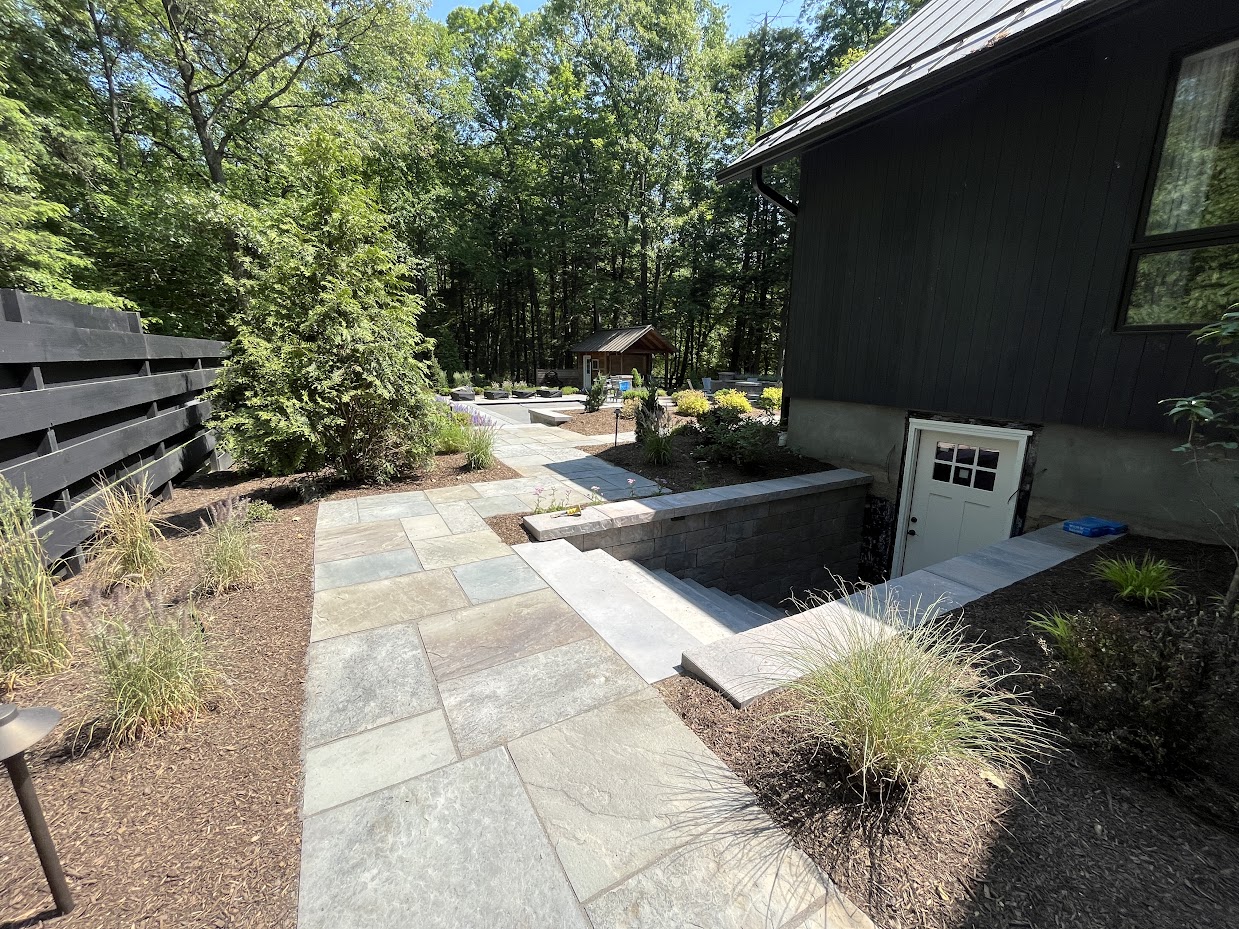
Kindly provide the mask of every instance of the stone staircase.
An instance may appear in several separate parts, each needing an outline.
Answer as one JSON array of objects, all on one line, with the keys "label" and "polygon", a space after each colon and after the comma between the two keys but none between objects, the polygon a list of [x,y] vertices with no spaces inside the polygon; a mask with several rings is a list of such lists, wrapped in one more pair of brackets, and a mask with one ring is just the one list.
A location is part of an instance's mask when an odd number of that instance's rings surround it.
[{"label": "stone staircase", "polygon": [[649,683],[678,674],[683,652],[786,618],[787,611],[678,578],[664,570],[651,570],[632,560],[617,560],[601,548],[584,553],[565,540],[515,545],[513,550],[625,659]]}]

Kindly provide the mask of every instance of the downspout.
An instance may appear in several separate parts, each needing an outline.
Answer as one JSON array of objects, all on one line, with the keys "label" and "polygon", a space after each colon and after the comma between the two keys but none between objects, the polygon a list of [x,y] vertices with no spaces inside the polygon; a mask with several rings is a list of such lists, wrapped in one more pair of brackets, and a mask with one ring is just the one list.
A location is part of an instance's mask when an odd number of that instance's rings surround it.
[{"label": "downspout", "polygon": [[[767,184],[763,178],[763,166],[757,165],[751,172],[752,187],[765,199],[781,210],[789,217],[791,228],[790,246],[794,247],[796,225],[795,221],[798,213],[798,205]],[[786,354],[788,317],[790,306],[790,298],[785,304],[781,326],[781,336],[779,382],[783,383]],[[787,431],[790,409],[790,397],[784,392],[780,413],[780,427],[782,431]]]}]

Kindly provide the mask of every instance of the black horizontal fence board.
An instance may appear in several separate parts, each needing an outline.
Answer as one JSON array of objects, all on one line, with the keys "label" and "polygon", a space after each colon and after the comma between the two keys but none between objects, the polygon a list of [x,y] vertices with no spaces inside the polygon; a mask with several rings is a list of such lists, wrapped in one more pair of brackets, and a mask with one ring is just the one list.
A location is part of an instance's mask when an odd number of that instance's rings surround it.
[{"label": "black horizontal fence board", "polygon": [[92,536],[100,486],[144,479],[152,493],[196,469],[214,450],[215,440],[207,425],[211,409],[203,394],[216,380],[227,347],[220,341],[143,335],[138,315],[37,297],[11,290],[0,290],[0,475],[16,486],[28,489],[36,503],[36,527],[51,562],[74,562],[83,543]]}]

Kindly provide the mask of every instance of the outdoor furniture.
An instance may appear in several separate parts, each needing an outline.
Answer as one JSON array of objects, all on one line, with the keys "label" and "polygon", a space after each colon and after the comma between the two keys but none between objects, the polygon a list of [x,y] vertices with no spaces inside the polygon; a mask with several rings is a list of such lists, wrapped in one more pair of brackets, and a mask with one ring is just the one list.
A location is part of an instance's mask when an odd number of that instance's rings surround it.
[{"label": "outdoor furniture", "polygon": [[471,387],[460,387],[452,390],[450,395],[452,400],[461,402],[472,401],[476,399],[476,395],[474,391]]},{"label": "outdoor furniture", "polygon": [[489,389],[484,391],[484,395],[486,399],[492,400],[507,399],[511,396],[509,391],[500,389]]},{"label": "outdoor furniture", "polygon": [[555,388],[544,387],[542,388],[538,388],[536,392],[538,397],[547,398],[557,398],[562,396],[562,390]]},{"label": "outdoor furniture", "polygon": [[528,399],[534,397],[536,393],[535,389],[517,389],[512,392],[514,396],[519,399]]}]

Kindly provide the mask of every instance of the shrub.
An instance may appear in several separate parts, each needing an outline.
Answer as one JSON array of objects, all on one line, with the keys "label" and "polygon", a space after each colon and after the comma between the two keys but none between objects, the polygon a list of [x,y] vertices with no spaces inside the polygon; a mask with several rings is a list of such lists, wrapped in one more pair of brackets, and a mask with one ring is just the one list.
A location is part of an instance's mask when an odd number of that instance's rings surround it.
[{"label": "shrub", "polygon": [[274,522],[277,518],[278,512],[274,505],[264,500],[250,500],[246,497],[245,502],[245,519],[251,523]]},{"label": "shrub", "polygon": [[429,385],[437,394],[444,395],[450,392],[450,388],[446,374],[436,358],[432,356],[429,362],[427,372],[427,377]]},{"label": "shrub", "polygon": [[670,433],[655,428],[645,436],[642,447],[644,461],[648,464],[658,466],[665,466],[671,464],[674,456],[672,437]]},{"label": "shrub", "polygon": [[620,414],[621,418],[627,420],[631,420],[635,419],[642,405],[641,399],[637,397],[631,397],[626,393],[621,405]]},{"label": "shrub", "polygon": [[163,538],[159,522],[153,514],[152,499],[144,477],[137,485],[127,486],[123,484],[103,485],[99,488],[95,538],[88,547],[88,554],[107,587],[122,584],[133,587],[147,584],[165,571],[169,562],[162,549]]},{"label": "shrub", "polygon": [[411,473],[432,459],[431,412],[426,376],[429,343],[419,333],[416,319],[422,308],[412,270],[374,192],[361,183],[361,157],[342,141],[318,132],[296,150],[289,166],[289,189],[271,220],[260,227],[249,247],[256,253],[247,285],[247,299],[236,321],[238,333],[213,395],[219,432],[238,460],[259,472],[282,475],[330,467],[349,481],[386,481]]},{"label": "shrub", "polygon": [[485,424],[476,424],[469,429],[468,442],[465,451],[468,464],[471,470],[484,470],[491,467],[495,464],[494,448],[494,434],[496,430],[493,425]]},{"label": "shrub", "polygon": [[586,396],[585,407],[585,412],[595,412],[601,409],[606,399],[606,382],[604,377],[596,377],[591,384]]},{"label": "shrub", "polygon": [[560,388],[561,392],[564,397],[575,395],[582,392],[579,389],[571,385],[566,385]]},{"label": "shrub", "polygon": [[715,392],[714,397],[716,404],[723,409],[733,410],[742,414],[752,412],[752,405],[745,395],[733,389],[723,389]]},{"label": "shrub", "polygon": [[785,657],[797,678],[788,686],[795,706],[786,712],[810,738],[834,749],[847,763],[861,792],[880,799],[913,785],[930,767],[946,762],[962,762],[988,767],[1024,768],[1028,759],[1051,751],[1052,735],[1042,722],[1043,715],[1011,689],[1014,673],[1003,669],[1001,656],[989,646],[968,642],[962,625],[937,623],[938,604],[907,610],[891,595],[883,599],[869,592],[859,609],[870,617],[824,625],[787,648]]},{"label": "shrub", "polygon": [[208,646],[204,622],[192,603],[178,609],[166,609],[157,596],[147,595],[103,610],[90,642],[97,680],[96,696],[102,707],[110,741],[114,744],[192,721],[218,693],[223,678]]},{"label": "shrub", "polygon": [[735,408],[720,406],[699,417],[698,424],[702,431],[700,454],[708,461],[729,462],[746,471],[756,471],[768,464],[778,452],[778,430],[775,425],[744,418]]},{"label": "shrub", "polygon": [[637,389],[643,388],[644,382],[639,370],[634,368],[631,372],[633,387]]},{"label": "shrub", "polygon": [[469,415],[445,411],[443,415],[437,417],[433,429],[433,439],[436,451],[440,453],[451,454],[466,451],[469,439],[470,421]]},{"label": "shrub", "polygon": [[204,521],[201,530],[198,555],[198,581],[194,589],[213,595],[251,586],[261,578],[261,567],[255,555],[247,505],[236,497],[211,506],[208,510],[209,521]]},{"label": "shrub", "polygon": [[768,412],[780,411],[782,406],[783,391],[781,387],[767,387],[762,390],[761,396],[757,403],[760,408]]},{"label": "shrub", "polygon": [[631,399],[640,401],[644,401],[648,399],[650,395],[650,391],[646,388],[642,387],[634,387],[622,393],[622,399],[627,400]]},{"label": "shrub", "polygon": [[452,386],[455,388],[466,387],[472,384],[473,377],[470,371],[464,371],[462,372],[457,372],[452,375]]},{"label": "shrub", "polygon": [[698,417],[709,411],[710,407],[709,401],[703,392],[695,390],[682,390],[673,396],[677,406],[677,414],[684,416]]},{"label": "shrub", "polygon": [[69,655],[63,605],[56,592],[52,576],[45,567],[43,547],[33,529],[34,515],[33,505],[28,489],[19,493],[8,481],[0,476],[0,683],[7,689],[20,677],[55,672],[66,665]]},{"label": "shrub", "polygon": [[1148,552],[1139,563],[1133,557],[1105,558],[1098,561],[1094,569],[1095,575],[1110,582],[1116,588],[1116,596],[1124,600],[1142,603],[1147,606],[1154,606],[1175,598],[1182,589],[1174,582],[1175,572],[1171,565],[1163,559],[1154,559]]},{"label": "shrub", "polygon": [[1108,752],[1155,773],[1187,772],[1209,758],[1218,744],[1233,738],[1234,708],[1239,697],[1239,636],[1224,609],[1201,610],[1194,606],[1172,607],[1146,618],[1073,614],[1065,618],[1070,632],[1065,638],[1050,632],[1053,650],[1063,661],[1052,672],[1064,689],[1070,719],[1079,727],[1081,738]]}]

